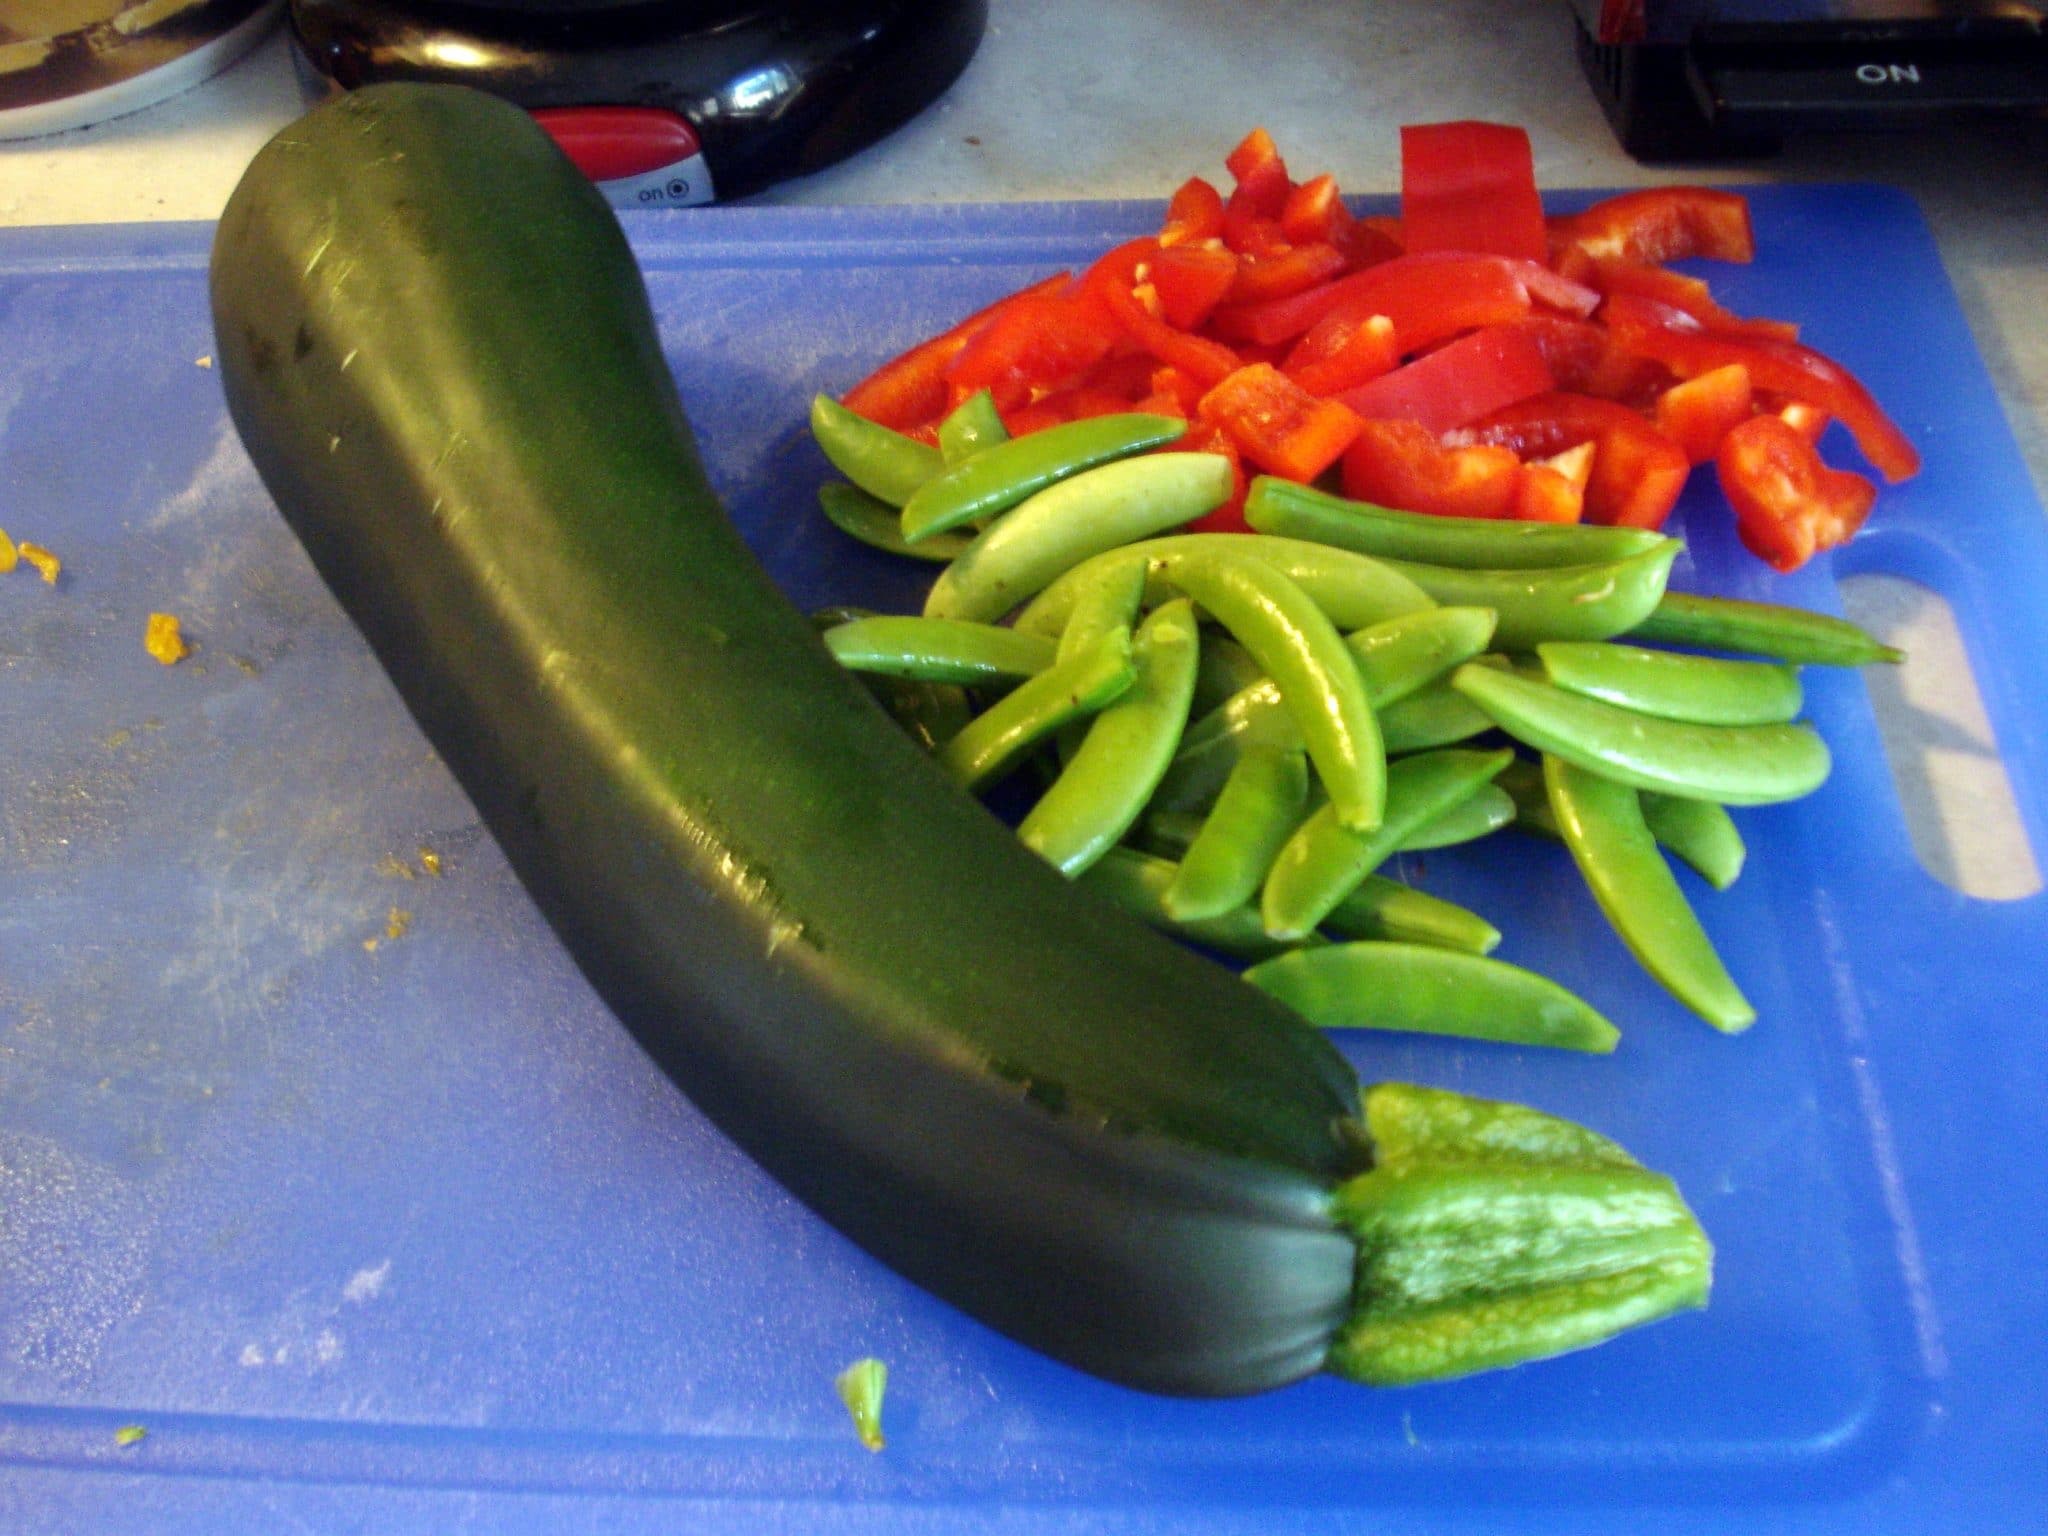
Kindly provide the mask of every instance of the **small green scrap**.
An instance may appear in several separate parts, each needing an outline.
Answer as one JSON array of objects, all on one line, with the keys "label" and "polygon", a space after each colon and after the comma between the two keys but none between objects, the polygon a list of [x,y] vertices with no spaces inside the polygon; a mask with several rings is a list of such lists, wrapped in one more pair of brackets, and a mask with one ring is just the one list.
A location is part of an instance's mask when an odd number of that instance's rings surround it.
[{"label": "small green scrap", "polygon": [[124,1449],[132,1447],[143,1441],[147,1435],[146,1427],[139,1425],[132,1424],[119,1427],[115,1432],[114,1439],[117,1446]]},{"label": "small green scrap", "polygon": [[881,1407],[887,1380],[887,1367],[881,1360],[868,1356],[853,1363],[835,1378],[835,1386],[852,1417],[861,1442],[869,1451],[881,1451],[885,1443],[881,1428]]}]

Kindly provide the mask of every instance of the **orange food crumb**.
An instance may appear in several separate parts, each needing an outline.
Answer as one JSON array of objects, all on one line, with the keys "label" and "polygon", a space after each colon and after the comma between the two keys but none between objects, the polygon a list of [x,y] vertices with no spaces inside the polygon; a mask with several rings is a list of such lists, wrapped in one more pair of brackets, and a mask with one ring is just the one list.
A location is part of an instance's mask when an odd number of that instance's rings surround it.
[{"label": "orange food crumb", "polygon": [[60,559],[50,551],[30,541],[24,540],[18,543],[19,558],[26,561],[37,570],[45,584],[55,586],[62,567]]},{"label": "orange food crumb", "polygon": [[17,567],[19,559],[17,548],[4,529],[0,529],[0,575],[11,571]]},{"label": "orange food crumb", "polygon": [[173,665],[190,654],[190,647],[182,635],[181,623],[175,615],[151,612],[146,624],[143,648],[153,657],[165,665]]}]

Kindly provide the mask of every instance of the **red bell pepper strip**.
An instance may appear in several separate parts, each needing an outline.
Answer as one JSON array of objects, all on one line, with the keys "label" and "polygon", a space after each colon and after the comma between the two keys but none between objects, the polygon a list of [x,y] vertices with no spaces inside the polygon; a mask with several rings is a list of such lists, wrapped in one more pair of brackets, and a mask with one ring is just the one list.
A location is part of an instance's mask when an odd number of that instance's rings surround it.
[{"label": "red bell pepper strip", "polygon": [[1731,312],[1714,300],[1704,280],[1663,267],[1646,266],[1620,258],[1590,256],[1574,248],[1575,260],[1560,260],[1561,269],[1605,295],[1628,293],[1659,303],[1692,317],[1702,329],[1719,334],[1768,336],[1797,341],[1798,327],[1793,323],[1764,318],[1747,318]]},{"label": "red bell pepper strip", "polygon": [[1352,315],[1385,314],[1394,322],[1404,353],[1478,325],[1508,323],[1529,311],[1529,293],[1510,262],[1501,258],[1437,252],[1404,256],[1360,270],[1299,294],[1255,304],[1221,306],[1212,317],[1211,331],[1229,341],[1272,345],[1294,340],[1340,307]]},{"label": "red bell pepper strip", "polygon": [[1122,336],[1104,309],[1087,294],[1030,294],[1004,306],[971,336],[944,371],[957,399],[988,388],[999,411],[1021,405],[1039,393],[1067,384],[1105,357]]},{"label": "red bell pepper strip", "polygon": [[1401,128],[1401,217],[1404,242],[1410,253],[1438,250],[1493,253],[1542,263],[1548,255],[1546,231],[1528,134],[1519,128],[1480,122],[1462,121]]},{"label": "red bell pepper strip", "polygon": [[1560,253],[1574,246],[1595,257],[1616,257],[1644,265],[1656,265],[1684,258],[1703,258],[1745,263],[1754,259],[1754,234],[1747,200],[1739,194],[1703,187],[1665,187],[1623,193],[1597,203],[1582,212],[1552,221],[1550,232],[1551,250]]},{"label": "red bell pepper strip", "polygon": [[1573,393],[1597,396],[1647,408],[1674,381],[1671,372],[1660,364],[1624,349],[1604,326],[1565,315],[1532,313],[1517,325],[1537,344],[1560,389]]},{"label": "red bell pepper strip", "polygon": [[1233,304],[1254,303],[1285,298],[1309,290],[1348,270],[1347,257],[1334,245],[1327,242],[1291,245],[1264,253],[1255,252],[1239,257],[1235,280],[1226,299]]},{"label": "red bell pepper strip", "polygon": [[1590,441],[1596,447],[1585,499],[1585,518],[1590,522],[1650,528],[1661,527],[1681,494],[1691,469],[1684,450],[1637,411],[1612,401],[1564,392],[1529,397],[1448,436],[1452,443],[1486,443],[1509,448],[1525,459],[1546,458]]},{"label": "red bell pepper strip", "polygon": [[1223,429],[1252,464],[1284,478],[1305,483],[1316,478],[1342,455],[1360,430],[1359,418],[1339,403],[1313,396],[1268,363],[1253,363],[1237,370],[1212,388],[1198,404],[1198,418]]},{"label": "red bell pepper strip", "polygon": [[1241,366],[1241,359],[1226,346],[1205,337],[1177,329],[1146,309],[1136,296],[1134,286],[1137,269],[1157,256],[1159,248],[1155,239],[1140,238],[1114,248],[1092,266],[1082,279],[1083,289],[1095,296],[1130,340],[1162,363],[1179,369],[1206,387],[1213,386]]},{"label": "red bell pepper strip", "polygon": [[1874,504],[1876,488],[1872,481],[1854,472],[1827,467],[1813,444],[1798,430],[1774,414],[1752,416],[1725,437],[1715,461],[1721,486],[1736,514],[1738,535],[1746,547],[1783,573],[1799,568],[1815,553],[1839,545],[1860,529]]},{"label": "red bell pepper strip", "polygon": [[1610,297],[1601,312],[1619,343],[1663,364],[1682,377],[1692,377],[1731,363],[1744,364],[1755,388],[1781,394],[1823,409],[1846,427],[1869,462],[1892,483],[1911,477],[1921,467],[1918,451],[1867,390],[1847,369],[1807,345],[1768,337],[1727,337],[1700,330],[1690,317],[1679,316],[1667,306],[1626,294]]},{"label": "red bell pepper strip", "polygon": [[1304,244],[1333,241],[1341,226],[1350,216],[1340,200],[1335,176],[1325,173],[1292,187],[1282,207],[1279,217],[1282,233],[1291,243]]},{"label": "red bell pepper strip", "polygon": [[1584,502],[1595,455],[1595,444],[1588,442],[1545,460],[1524,464],[1516,488],[1511,514],[1516,520],[1567,523],[1583,520]]},{"label": "red bell pepper strip", "polygon": [[860,415],[901,432],[932,424],[950,405],[950,388],[945,371],[972,336],[1009,305],[1064,290],[1070,275],[1062,271],[978,311],[944,333],[916,345],[881,366],[842,395],[842,403]]},{"label": "red bell pepper strip", "polygon": [[1238,445],[1222,427],[1194,420],[1184,436],[1175,445],[1178,450],[1218,454],[1229,462],[1233,476],[1232,492],[1221,504],[1186,525],[1186,531],[1244,533],[1250,531],[1243,512],[1250,482]]},{"label": "red bell pepper strip", "polygon": [[1727,433],[1755,413],[1754,395],[1747,369],[1739,364],[1729,364],[1675,384],[1658,396],[1651,414],[1656,426],[1680,445],[1693,465],[1712,461]]},{"label": "red bell pepper strip", "polygon": [[1376,379],[1344,392],[1336,398],[1362,418],[1410,420],[1439,435],[1517,402],[1555,389],[1554,381],[1535,342],[1514,327],[1496,326],[1476,330]]},{"label": "red bell pepper strip", "polygon": [[1383,315],[1354,316],[1348,313],[1325,317],[1286,358],[1281,369],[1312,394],[1331,397],[1389,373],[1400,363],[1400,349],[1393,323]]},{"label": "red bell pepper strip", "polygon": [[1436,515],[1500,519],[1512,515],[1524,465],[1510,449],[1487,445],[1444,447],[1426,428],[1406,421],[1365,421],[1342,461],[1342,482],[1346,496],[1387,507]]},{"label": "red bell pepper strip", "polygon": [[1225,201],[1215,186],[1202,177],[1191,177],[1178,188],[1170,200],[1159,238],[1162,247],[1169,248],[1218,238],[1221,234]]},{"label": "red bell pepper strip", "polygon": [[1157,298],[1161,317],[1183,331],[1197,331],[1229,293],[1238,274],[1240,259],[1232,250],[1206,244],[1165,245],[1149,263],[1149,278]]}]

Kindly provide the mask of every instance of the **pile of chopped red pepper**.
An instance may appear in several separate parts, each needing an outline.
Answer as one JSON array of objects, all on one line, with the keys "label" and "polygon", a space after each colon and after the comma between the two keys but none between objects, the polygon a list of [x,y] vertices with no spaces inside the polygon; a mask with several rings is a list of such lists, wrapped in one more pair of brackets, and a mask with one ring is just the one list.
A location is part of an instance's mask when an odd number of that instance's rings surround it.
[{"label": "pile of chopped red pepper", "polygon": [[1202,526],[1241,529],[1242,487],[1253,472],[1324,484],[1380,505],[1448,515],[1661,527],[1695,466],[1712,461],[1746,546],[1783,572],[1854,535],[1876,499],[1873,480],[1822,461],[1818,440],[1838,421],[1874,470],[1894,483],[1917,472],[1918,452],[1849,371],[1798,340],[1796,325],[1729,313],[1701,280],[1666,265],[1687,258],[1748,262],[1755,244],[1746,200],[1729,191],[1677,186],[1619,194],[1573,215],[1545,217],[1526,133],[1510,126],[1457,122],[1403,128],[1400,217],[1356,217],[1328,174],[1297,182],[1267,132],[1255,129],[1226,158],[1231,191],[1194,176],[1173,193],[1159,233],[1116,246],[1081,274],[1059,273],[1006,298],[892,360],[843,396],[850,409],[927,440],[953,406],[986,388],[1013,436],[1082,416],[1138,410],[1182,416],[1191,427],[1177,447],[1223,452],[1239,467],[1240,495]]}]

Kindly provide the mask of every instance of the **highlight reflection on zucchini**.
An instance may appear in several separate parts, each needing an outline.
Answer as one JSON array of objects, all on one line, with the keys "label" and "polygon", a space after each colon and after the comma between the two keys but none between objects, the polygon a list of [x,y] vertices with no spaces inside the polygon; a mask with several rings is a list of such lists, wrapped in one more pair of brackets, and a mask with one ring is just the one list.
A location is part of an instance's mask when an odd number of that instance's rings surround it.
[{"label": "highlight reflection on zucchini", "polygon": [[1325,1036],[1213,963],[1127,918],[1035,857],[887,720],[755,562],[706,483],[629,248],[598,194],[524,112],[463,88],[393,84],[342,96],[283,131],[244,174],[219,225],[210,282],[221,374],[235,426],[278,505],[585,973],[618,1016],[709,1117],[819,1213],[907,1275],[987,1323],[1076,1366],[1136,1387],[1188,1394],[1251,1393],[1328,1369],[1377,1383],[1437,1378],[1571,1349],[1705,1299],[1709,1248],[1675,1189],[1599,1136],[1532,1111],[1394,1084],[1365,1090]]}]

